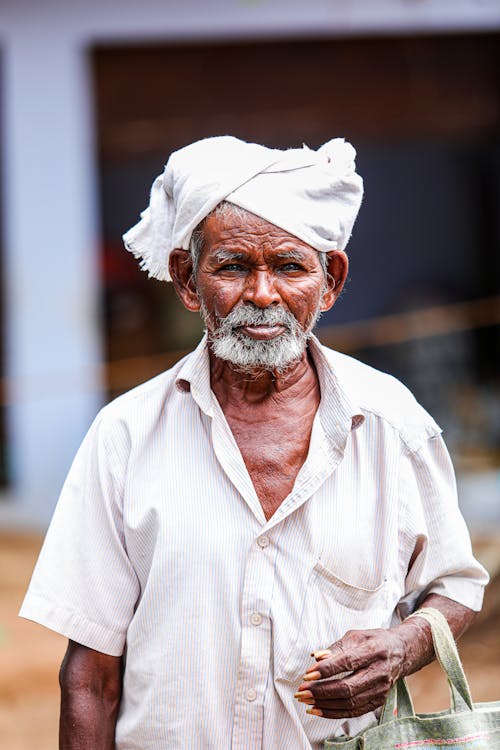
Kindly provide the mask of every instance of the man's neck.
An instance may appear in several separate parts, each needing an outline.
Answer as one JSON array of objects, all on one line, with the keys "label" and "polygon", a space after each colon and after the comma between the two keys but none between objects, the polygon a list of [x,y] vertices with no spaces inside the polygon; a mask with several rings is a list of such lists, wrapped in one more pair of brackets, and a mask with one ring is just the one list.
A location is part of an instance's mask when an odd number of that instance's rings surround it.
[{"label": "man's neck", "polygon": [[226,361],[217,358],[210,349],[210,364],[211,386],[223,410],[251,407],[257,408],[273,401],[274,406],[291,404],[298,406],[302,402],[314,402],[316,409],[319,402],[319,384],[315,368],[311,358],[306,349],[300,359],[283,372],[256,369],[245,372]]}]

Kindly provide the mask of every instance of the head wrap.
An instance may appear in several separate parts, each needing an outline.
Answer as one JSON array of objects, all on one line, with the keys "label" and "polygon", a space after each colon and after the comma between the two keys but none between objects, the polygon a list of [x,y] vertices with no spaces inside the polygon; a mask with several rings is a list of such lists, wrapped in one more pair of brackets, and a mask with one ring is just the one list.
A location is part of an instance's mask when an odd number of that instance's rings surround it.
[{"label": "head wrap", "polygon": [[270,222],[322,252],[346,248],[361,202],[363,193],[363,181],[355,171],[355,149],[342,138],[333,139],[315,151],[304,145],[301,149],[279,150],[245,142],[230,135],[199,140],[171,154],[162,174],[155,179],[152,186],[149,205],[141,214],[141,220],[123,236],[125,247],[141,260],[141,268],[157,279],[170,281],[168,262],[171,251],[176,248],[188,249],[193,230],[221,201],[226,200]]}]

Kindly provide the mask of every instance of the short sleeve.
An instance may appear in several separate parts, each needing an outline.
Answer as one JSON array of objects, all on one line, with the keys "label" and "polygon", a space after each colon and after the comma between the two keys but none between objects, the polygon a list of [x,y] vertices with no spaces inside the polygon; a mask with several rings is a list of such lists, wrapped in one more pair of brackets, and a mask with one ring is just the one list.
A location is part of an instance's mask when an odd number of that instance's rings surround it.
[{"label": "short sleeve", "polygon": [[413,611],[421,600],[431,593],[443,595],[475,611],[481,610],[484,588],[488,581],[488,574],[473,556],[469,533],[458,506],[456,483],[452,463],[445,445],[439,434],[425,441],[418,450],[406,454],[402,460],[400,479],[400,500],[405,510],[405,522],[404,537],[409,559],[414,558],[406,576],[404,596],[399,603],[400,615],[406,616]]},{"label": "short sleeve", "polygon": [[67,477],[19,615],[37,622],[81,644],[110,655],[119,656],[123,652],[127,631],[140,592],[138,580],[127,554],[124,537],[122,507],[124,480],[128,453],[126,429],[111,418],[104,409],[93,423],[76,456]]}]

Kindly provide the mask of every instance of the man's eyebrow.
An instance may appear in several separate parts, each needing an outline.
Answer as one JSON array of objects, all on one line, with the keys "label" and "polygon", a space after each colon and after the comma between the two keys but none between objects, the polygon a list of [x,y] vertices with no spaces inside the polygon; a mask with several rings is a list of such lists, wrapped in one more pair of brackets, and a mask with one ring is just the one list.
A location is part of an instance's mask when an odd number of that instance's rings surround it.
[{"label": "man's eyebrow", "polygon": [[304,262],[305,258],[304,254],[300,250],[290,249],[291,250],[286,250],[278,252],[275,257],[285,260],[294,260]]},{"label": "man's eyebrow", "polygon": [[221,262],[240,260],[244,259],[245,255],[244,253],[235,251],[228,250],[228,249],[221,248],[216,251],[215,257],[218,262]]},{"label": "man's eyebrow", "polygon": [[[244,252],[234,251],[220,247],[215,253],[215,258],[218,263],[231,262],[245,260],[247,256]],[[274,256],[276,259],[289,261],[292,260],[304,262],[306,256],[299,249],[290,249],[276,252]]]}]

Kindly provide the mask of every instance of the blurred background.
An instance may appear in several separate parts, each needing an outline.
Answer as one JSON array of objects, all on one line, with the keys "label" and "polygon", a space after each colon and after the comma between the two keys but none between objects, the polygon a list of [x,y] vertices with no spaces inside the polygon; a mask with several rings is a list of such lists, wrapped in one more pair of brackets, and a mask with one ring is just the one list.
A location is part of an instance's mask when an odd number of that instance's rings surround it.
[{"label": "blurred background", "polygon": [[[186,0],[73,0],[0,0],[0,174],[1,318],[0,377],[0,744],[9,750],[57,746],[57,666],[65,647],[63,639],[34,625],[17,621],[16,613],[61,486],[75,451],[101,404],[169,366],[195,345],[201,334],[201,320],[183,310],[168,285],[148,279],[122,247],[121,236],[147,204],[149,187],[172,151],[198,138],[226,133],[277,147],[317,146],[335,136],[344,136],[358,148],[358,169],[365,179],[365,199],[349,247],[351,278],[342,299],[320,322],[321,341],[401,378],[442,426],[457,469],[460,500],[478,555],[493,576],[484,611],[463,642],[463,656],[476,700],[500,698],[500,550],[500,2],[493,0]],[[448,698],[433,666],[413,680],[417,706],[432,709]]]}]

